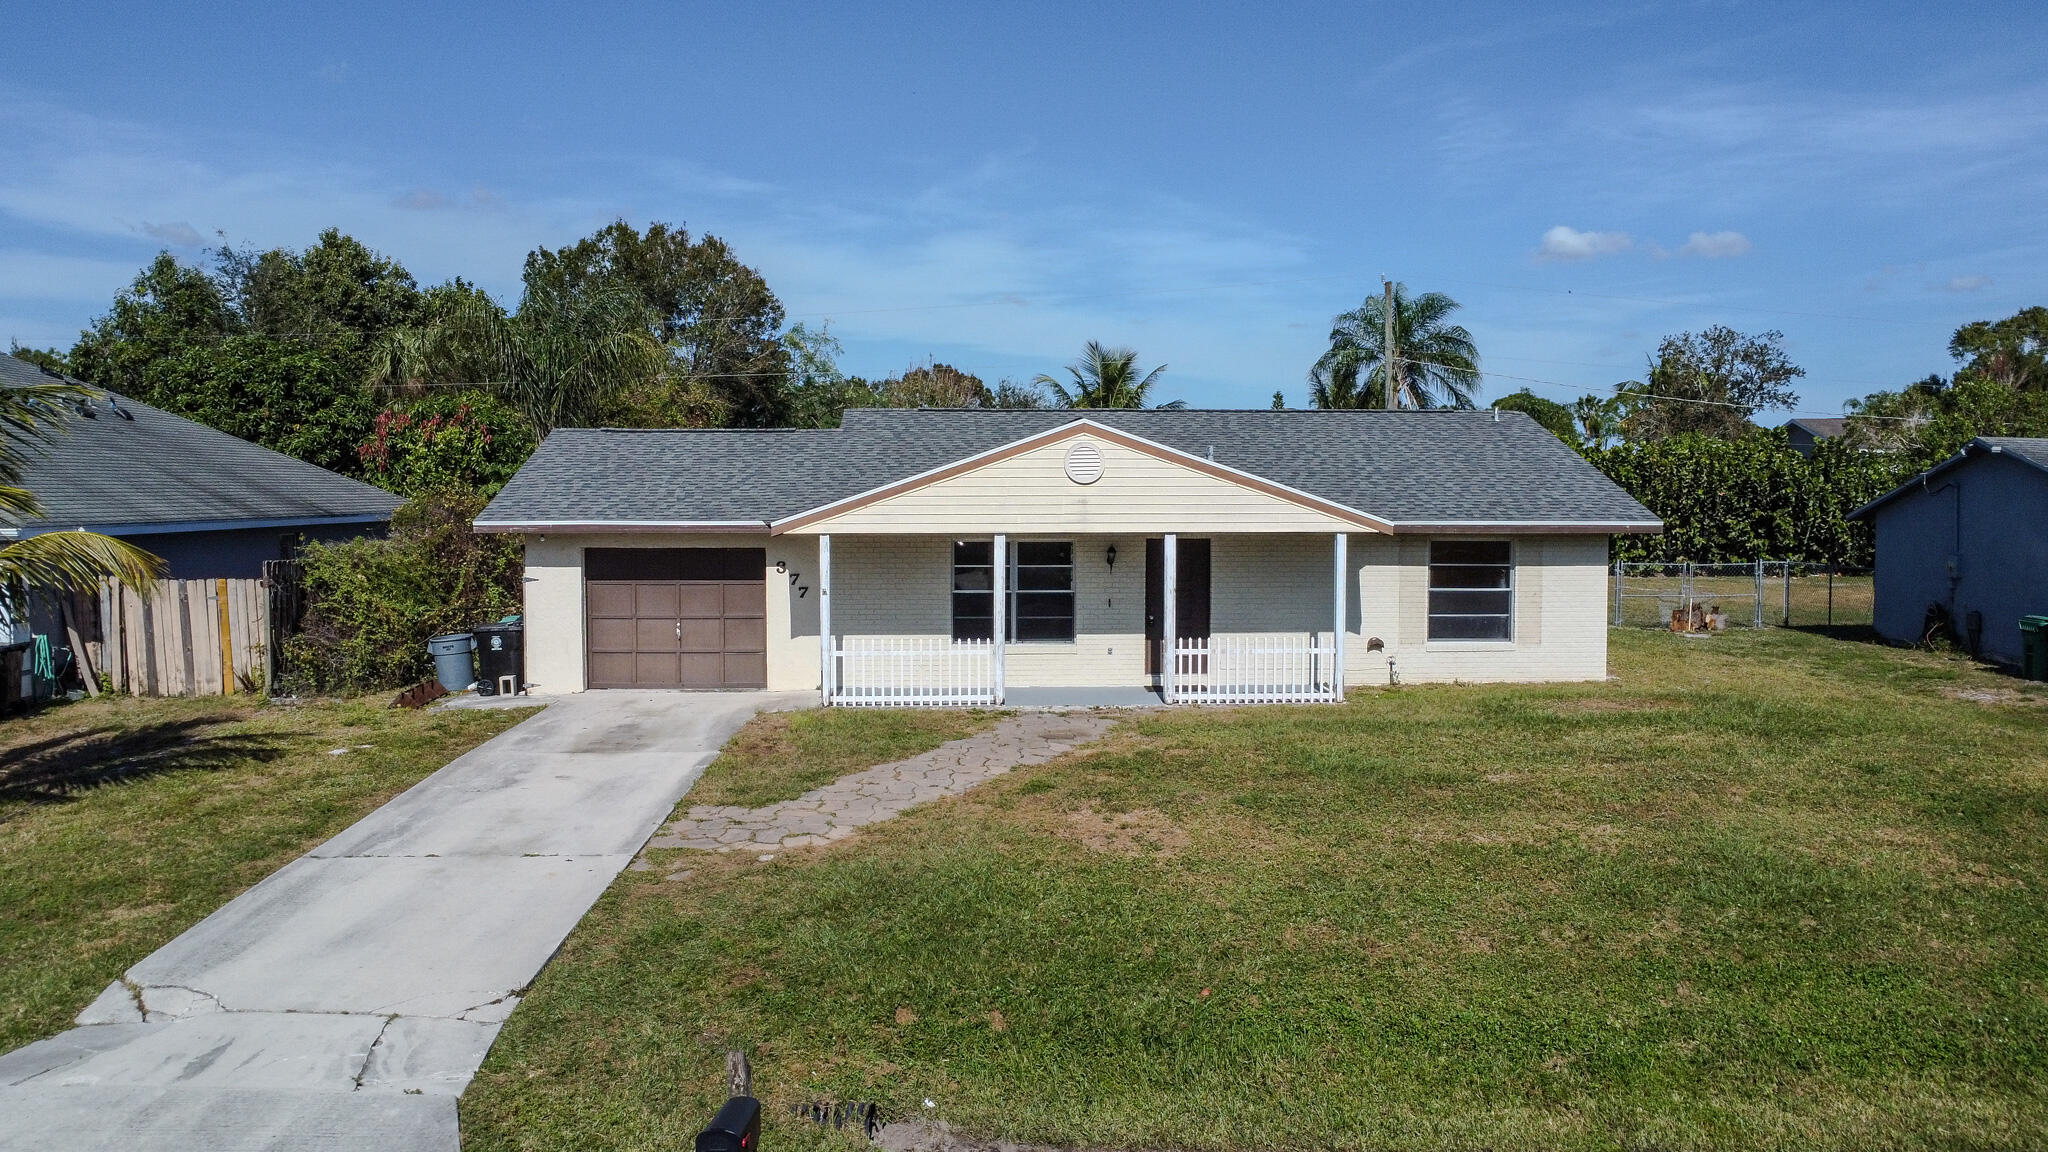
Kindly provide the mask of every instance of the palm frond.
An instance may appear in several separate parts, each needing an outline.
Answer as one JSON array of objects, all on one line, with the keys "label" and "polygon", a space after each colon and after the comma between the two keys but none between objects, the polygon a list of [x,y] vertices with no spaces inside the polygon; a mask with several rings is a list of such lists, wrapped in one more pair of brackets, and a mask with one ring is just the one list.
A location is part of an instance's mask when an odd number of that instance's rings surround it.
[{"label": "palm frond", "polygon": [[19,585],[68,591],[92,591],[105,579],[116,579],[142,594],[167,570],[164,560],[118,538],[82,531],[57,531],[25,538],[0,548],[0,586]]}]

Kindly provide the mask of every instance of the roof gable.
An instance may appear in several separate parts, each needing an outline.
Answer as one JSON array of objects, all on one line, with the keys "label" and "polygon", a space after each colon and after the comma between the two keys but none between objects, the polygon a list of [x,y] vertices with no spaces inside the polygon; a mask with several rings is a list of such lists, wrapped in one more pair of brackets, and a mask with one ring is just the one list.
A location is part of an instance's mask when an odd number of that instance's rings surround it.
[{"label": "roof gable", "polygon": [[1913,476],[1893,489],[1849,513],[1848,519],[1864,518],[1912,491],[1925,487],[1930,480],[1983,459],[1997,457],[2015,461],[2048,477],[2048,438],[1996,437],[1977,437],[1965,445],[1959,452],[1938,464]]},{"label": "roof gable", "polygon": [[[1149,500],[1169,500],[1175,517],[1188,518],[1187,506],[1257,515],[1261,531],[1389,530],[1387,522],[1353,509],[1084,418],[1023,437],[1017,441],[778,520],[770,526],[775,533],[866,527],[946,533],[973,529],[999,519],[1018,532],[1086,529],[1091,521],[1103,529],[1121,526]],[[1068,453],[1081,445],[1094,452],[1096,478],[1082,483],[1069,474]]]}]

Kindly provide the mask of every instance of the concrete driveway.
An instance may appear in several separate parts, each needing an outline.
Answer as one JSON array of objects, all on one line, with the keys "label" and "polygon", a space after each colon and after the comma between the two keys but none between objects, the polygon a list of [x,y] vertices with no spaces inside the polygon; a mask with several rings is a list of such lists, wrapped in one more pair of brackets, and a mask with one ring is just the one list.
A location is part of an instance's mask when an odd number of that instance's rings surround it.
[{"label": "concrete driveway", "polygon": [[60,1035],[0,1057],[0,1149],[79,1149],[459,1149],[455,1104],[526,987],[609,883],[627,865],[727,738],[757,711],[805,706],[815,694],[607,692],[568,697],[458,759],[333,839],[267,878],[132,968]]}]

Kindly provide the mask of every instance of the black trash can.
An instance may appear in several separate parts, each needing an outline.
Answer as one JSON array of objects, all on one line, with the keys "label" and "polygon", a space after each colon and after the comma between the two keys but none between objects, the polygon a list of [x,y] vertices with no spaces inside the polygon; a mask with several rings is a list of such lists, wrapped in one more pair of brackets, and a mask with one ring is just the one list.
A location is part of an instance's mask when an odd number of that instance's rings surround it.
[{"label": "black trash can", "polygon": [[499,693],[505,677],[511,677],[510,685],[514,694],[524,692],[523,623],[494,623],[479,625],[472,629],[476,640],[476,657],[478,672],[477,692],[481,695],[494,695]]}]

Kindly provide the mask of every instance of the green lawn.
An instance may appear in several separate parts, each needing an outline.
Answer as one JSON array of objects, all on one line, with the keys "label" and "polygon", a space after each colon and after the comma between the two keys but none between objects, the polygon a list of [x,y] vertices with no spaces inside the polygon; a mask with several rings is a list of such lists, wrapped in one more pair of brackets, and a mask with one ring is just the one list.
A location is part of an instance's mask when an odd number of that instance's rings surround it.
[{"label": "green lawn", "polygon": [[852,1145],[789,1117],[788,1104],[866,1099],[976,1135],[1113,1147],[1427,1149],[2038,1148],[2048,1113],[2048,693],[1950,659],[1778,629],[1697,639],[1623,629],[1612,634],[1614,683],[1552,686],[1412,686],[1363,694],[1340,706],[1168,712],[1132,721],[1102,744],[819,848],[755,857],[699,857],[686,880],[626,872],[515,1013],[462,1106],[468,1148],[680,1149],[717,1105],[725,1049],[746,1047],[770,1110],[767,1148]]},{"label": "green lawn", "polygon": [[955,709],[894,710],[856,709],[823,709],[759,714],[730,739],[691,790],[684,804],[756,807],[792,799],[856,770],[909,757],[991,727],[1003,717],[999,712]]},{"label": "green lawn", "polygon": [[102,697],[0,722],[0,1052],[56,1032],[128,967],[257,881],[460,754],[528,714],[527,710],[392,711],[377,701],[261,705],[251,700]]}]

